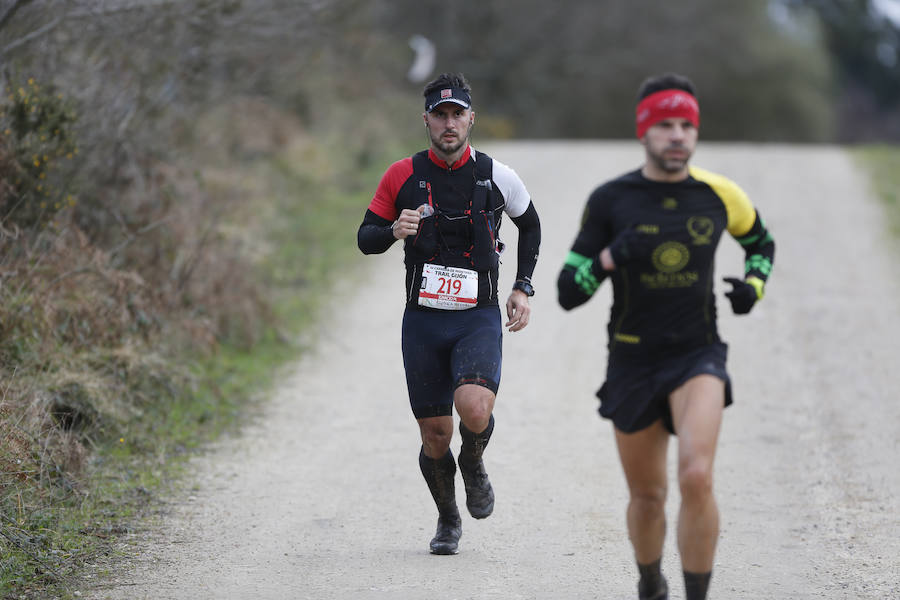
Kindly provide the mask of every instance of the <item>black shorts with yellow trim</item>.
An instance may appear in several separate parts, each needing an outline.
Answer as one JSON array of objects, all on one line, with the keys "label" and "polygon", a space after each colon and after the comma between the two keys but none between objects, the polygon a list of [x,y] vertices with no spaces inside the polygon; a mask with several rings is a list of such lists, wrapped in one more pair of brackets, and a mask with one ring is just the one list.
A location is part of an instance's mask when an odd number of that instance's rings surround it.
[{"label": "black shorts with yellow trim", "polygon": [[662,419],[664,425],[671,434],[675,432],[668,399],[672,392],[694,376],[708,374],[715,376],[725,382],[725,407],[733,403],[730,378],[726,369],[727,343],[717,342],[682,354],[647,362],[611,357],[608,364],[606,381],[596,394],[601,403],[599,412],[602,417],[612,420],[618,430],[628,433],[639,431]]}]

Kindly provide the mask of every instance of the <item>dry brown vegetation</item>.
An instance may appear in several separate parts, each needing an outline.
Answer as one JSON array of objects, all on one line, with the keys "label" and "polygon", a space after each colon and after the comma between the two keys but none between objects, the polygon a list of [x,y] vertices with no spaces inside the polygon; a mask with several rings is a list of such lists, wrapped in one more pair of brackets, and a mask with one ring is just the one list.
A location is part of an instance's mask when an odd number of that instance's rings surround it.
[{"label": "dry brown vegetation", "polygon": [[[222,349],[255,350],[263,338],[278,334],[273,279],[266,263],[281,250],[266,232],[280,203],[304,203],[304,193],[320,194],[335,182],[312,166],[287,164],[275,178],[268,164],[299,149],[324,164],[325,134],[311,123],[336,94],[313,92],[343,51],[323,44],[353,5],[312,2],[273,2],[244,8],[241,3],[181,2],[64,2],[19,0],[0,4],[0,58],[4,65],[0,101],[0,598],[64,593],[74,572],[128,524],[118,524],[147,497],[147,482],[167,461],[221,428],[248,398],[231,392],[230,374],[214,366]],[[299,102],[305,107],[302,117],[289,107]],[[341,26],[352,32],[353,18]]]}]

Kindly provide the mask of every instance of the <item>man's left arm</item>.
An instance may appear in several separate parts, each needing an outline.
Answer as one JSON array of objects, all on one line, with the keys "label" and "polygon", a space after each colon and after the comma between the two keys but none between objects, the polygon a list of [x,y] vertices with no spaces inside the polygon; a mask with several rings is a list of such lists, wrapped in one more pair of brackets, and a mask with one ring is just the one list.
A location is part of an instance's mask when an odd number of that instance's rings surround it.
[{"label": "man's left arm", "polygon": [[536,265],[541,237],[540,222],[535,208],[523,182],[515,171],[500,161],[493,159],[492,166],[492,180],[503,199],[504,211],[518,228],[518,244],[516,282],[506,304],[508,320],[505,326],[512,332],[521,330],[528,324],[530,313],[528,298],[534,294],[531,279]]},{"label": "man's left arm", "polygon": [[750,230],[741,235],[731,234],[745,250],[744,280],[728,277],[723,280],[733,285],[733,289],[725,294],[730,300],[735,314],[744,314],[749,313],[755,303],[763,298],[765,285],[774,265],[775,249],[774,239],[757,211],[754,211],[754,220]]},{"label": "man's left arm", "polygon": [[528,298],[534,294],[531,278],[534,271],[539,253],[539,249],[541,238],[541,228],[539,218],[533,202],[529,202],[528,208],[520,216],[510,218],[518,229],[517,262],[516,281],[506,304],[507,315],[509,319],[505,326],[509,327],[510,332],[520,331],[529,323],[530,309]]}]

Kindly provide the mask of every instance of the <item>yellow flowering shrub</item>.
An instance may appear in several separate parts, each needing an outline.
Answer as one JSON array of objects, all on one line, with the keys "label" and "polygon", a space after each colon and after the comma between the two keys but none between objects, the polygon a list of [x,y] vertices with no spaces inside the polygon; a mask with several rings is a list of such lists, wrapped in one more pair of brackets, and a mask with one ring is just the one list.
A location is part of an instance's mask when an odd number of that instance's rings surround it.
[{"label": "yellow flowering shrub", "polygon": [[79,152],[73,131],[77,116],[61,94],[54,94],[51,88],[39,85],[32,77],[20,84],[7,83],[0,100],[0,226],[8,228],[15,226],[27,228],[52,224],[55,216],[61,209],[75,204],[76,200],[72,190],[70,172],[66,167]]}]

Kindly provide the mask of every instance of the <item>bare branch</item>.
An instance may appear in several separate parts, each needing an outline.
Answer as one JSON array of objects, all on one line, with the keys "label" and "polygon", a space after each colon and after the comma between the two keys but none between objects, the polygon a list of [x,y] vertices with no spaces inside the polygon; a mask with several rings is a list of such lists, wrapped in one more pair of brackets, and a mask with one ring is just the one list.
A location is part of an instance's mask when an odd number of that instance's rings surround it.
[{"label": "bare branch", "polygon": [[70,18],[88,18],[100,16],[106,16],[130,11],[141,10],[152,8],[159,8],[168,5],[176,5],[181,3],[176,0],[130,0],[132,1],[110,2],[105,5],[70,12]]},{"label": "bare branch", "polygon": [[0,51],[0,58],[9,52],[47,33],[59,25],[65,19],[65,15],[61,15],[49,23],[38,29],[33,31],[19,39],[12,42]]},{"label": "bare branch", "polygon": [[28,4],[34,0],[16,0],[12,5],[8,7],[4,13],[0,17],[0,29],[2,29],[12,18],[19,9]]}]

